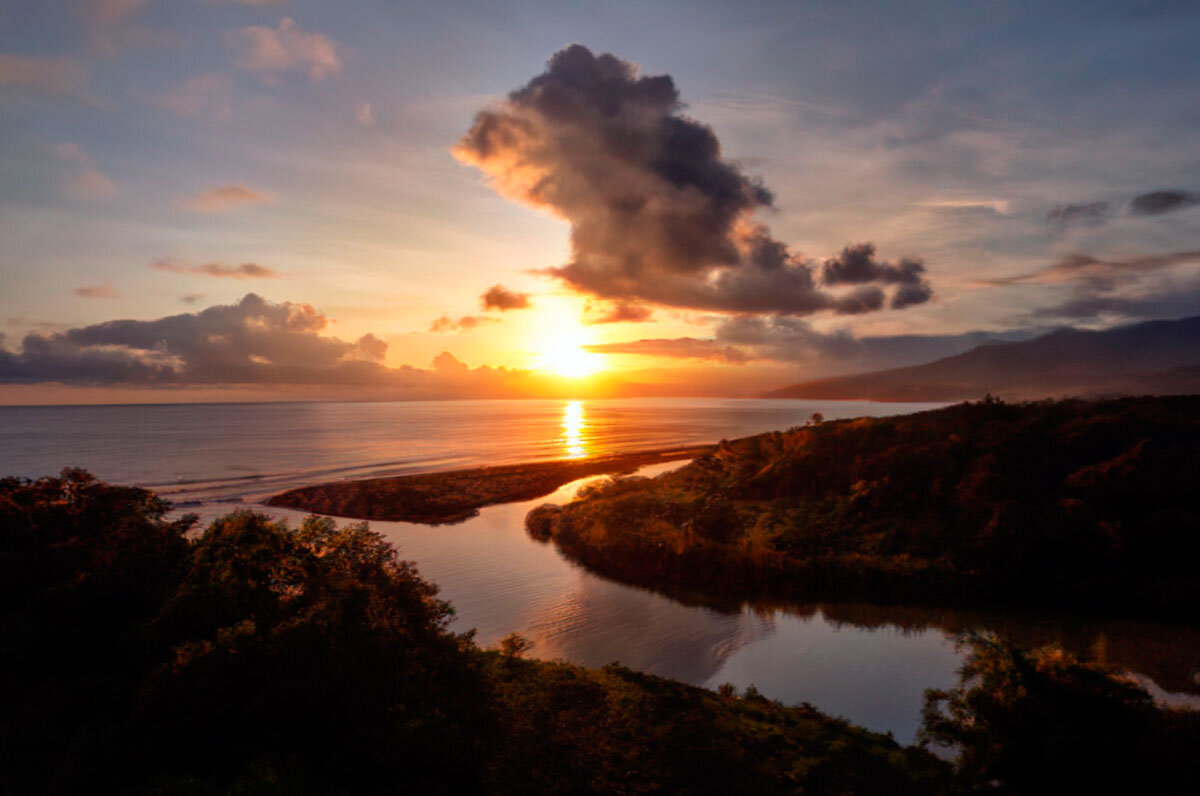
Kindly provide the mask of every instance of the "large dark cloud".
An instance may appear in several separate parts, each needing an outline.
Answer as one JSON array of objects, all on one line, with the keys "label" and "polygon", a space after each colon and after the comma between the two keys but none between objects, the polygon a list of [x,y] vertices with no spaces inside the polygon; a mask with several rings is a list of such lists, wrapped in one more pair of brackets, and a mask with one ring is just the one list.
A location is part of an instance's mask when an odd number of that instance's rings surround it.
[{"label": "large dark cloud", "polygon": [[[597,56],[574,44],[551,57],[547,69],[495,107],[481,112],[454,152],[459,159],[483,169],[502,193],[565,218],[571,225],[572,261],[546,271],[578,290],[604,298],[722,312],[804,315],[820,311],[853,313],[877,310],[886,304],[880,287],[847,296],[821,289],[814,281],[812,264],[773,238],[767,228],[753,220],[754,211],[772,205],[771,192],[724,158],[713,130],[682,113],[679,95],[670,76],[640,76],[635,65],[608,54]],[[923,291],[907,290],[892,302],[898,308],[928,299],[928,286]]]},{"label": "large dark cloud", "polygon": [[1129,212],[1134,215],[1148,216],[1159,215],[1191,207],[1200,204],[1200,193],[1184,190],[1163,190],[1146,193],[1138,196],[1131,200]]}]

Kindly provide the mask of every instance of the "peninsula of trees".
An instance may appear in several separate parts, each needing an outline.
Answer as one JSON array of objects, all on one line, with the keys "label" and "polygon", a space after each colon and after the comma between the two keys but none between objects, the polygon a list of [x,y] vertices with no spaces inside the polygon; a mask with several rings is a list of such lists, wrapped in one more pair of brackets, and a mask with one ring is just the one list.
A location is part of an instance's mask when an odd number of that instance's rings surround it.
[{"label": "peninsula of trees", "polygon": [[923,601],[1080,609],[1110,615],[1148,615],[1192,621],[1200,619],[1200,489],[1200,396],[1006,404],[991,398],[912,415],[822,422],[722,443],[715,452],[656,478],[619,478],[587,487],[568,505],[538,507],[526,519],[534,538],[552,541],[568,557],[601,574],[693,599],[851,599],[888,602]]}]

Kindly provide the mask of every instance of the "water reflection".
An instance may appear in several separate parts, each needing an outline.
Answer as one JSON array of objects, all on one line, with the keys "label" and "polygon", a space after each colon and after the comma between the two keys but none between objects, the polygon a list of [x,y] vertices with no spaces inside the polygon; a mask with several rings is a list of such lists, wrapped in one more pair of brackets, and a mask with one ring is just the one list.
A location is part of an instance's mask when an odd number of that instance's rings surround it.
[{"label": "water reflection", "polygon": [[579,401],[569,401],[564,405],[562,422],[565,453],[565,458],[572,459],[583,458],[588,455],[587,442],[584,434],[587,428],[584,416],[583,402]]}]

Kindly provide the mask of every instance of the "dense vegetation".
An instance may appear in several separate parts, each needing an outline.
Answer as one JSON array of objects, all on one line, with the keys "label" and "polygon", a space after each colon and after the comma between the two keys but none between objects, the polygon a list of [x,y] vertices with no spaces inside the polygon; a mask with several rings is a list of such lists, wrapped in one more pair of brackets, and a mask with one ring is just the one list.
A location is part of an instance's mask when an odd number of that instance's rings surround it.
[{"label": "dense vegetation", "polygon": [[1148,614],[1194,621],[1200,618],[1200,489],[1200,396],[1064,401],[1009,405],[992,399],[906,416],[823,422],[734,441],[674,472],[654,478],[618,478],[583,491],[570,505],[538,507],[526,519],[533,537],[553,541],[567,556],[603,574],[687,597],[709,600],[835,598],[1072,607],[1113,614]]},{"label": "dense vegetation", "polygon": [[193,518],[167,519],[167,504],[144,490],[104,485],[81,471],[65,471],[60,478],[0,480],[0,680],[2,688],[0,792],[11,793],[498,793],[939,793],[949,784],[948,767],[926,753],[803,707],[787,708],[753,695],[719,694],[613,667],[596,670],[519,659],[521,641],[512,638],[498,651],[482,651],[465,635],[448,630],[451,608],[378,536],[361,524],[341,528],[315,516],[293,530],[251,511],[231,514],[192,534]]},{"label": "dense vegetation", "polygon": [[1034,794],[1093,793],[1196,793],[1195,753],[1200,747],[1200,711],[1160,709],[1143,688],[1098,666],[1079,661],[1055,646],[1023,652],[995,637],[970,636],[971,653],[960,671],[961,685],[949,691],[928,691],[921,740],[957,748],[954,790],[965,793]]}]

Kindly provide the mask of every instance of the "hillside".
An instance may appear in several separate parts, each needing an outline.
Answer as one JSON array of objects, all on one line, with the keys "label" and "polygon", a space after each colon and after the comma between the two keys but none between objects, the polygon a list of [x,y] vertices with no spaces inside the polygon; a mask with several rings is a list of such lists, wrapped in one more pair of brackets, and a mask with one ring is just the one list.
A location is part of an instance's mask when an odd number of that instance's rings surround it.
[{"label": "hillside", "polygon": [[910,415],[827,422],[722,443],[716,452],[654,479],[619,479],[587,489],[568,505],[536,508],[526,520],[532,536],[553,542],[568,557],[601,574],[686,597],[717,602],[762,599],[846,599],[1060,607],[1113,614],[1199,619],[1195,572],[1200,563],[1200,496],[1193,487],[1200,479],[1200,396],[1011,404],[990,400]]},{"label": "hillside", "polygon": [[1154,321],[1102,331],[1060,330],[1026,341],[982,345],[967,352],[925,364],[799,383],[768,393],[766,398],[863,399],[894,401],[950,401],[970,399],[989,393],[1011,400],[1039,399],[1051,397],[1133,394],[1176,394],[1200,392],[1200,316],[1176,321]]}]

